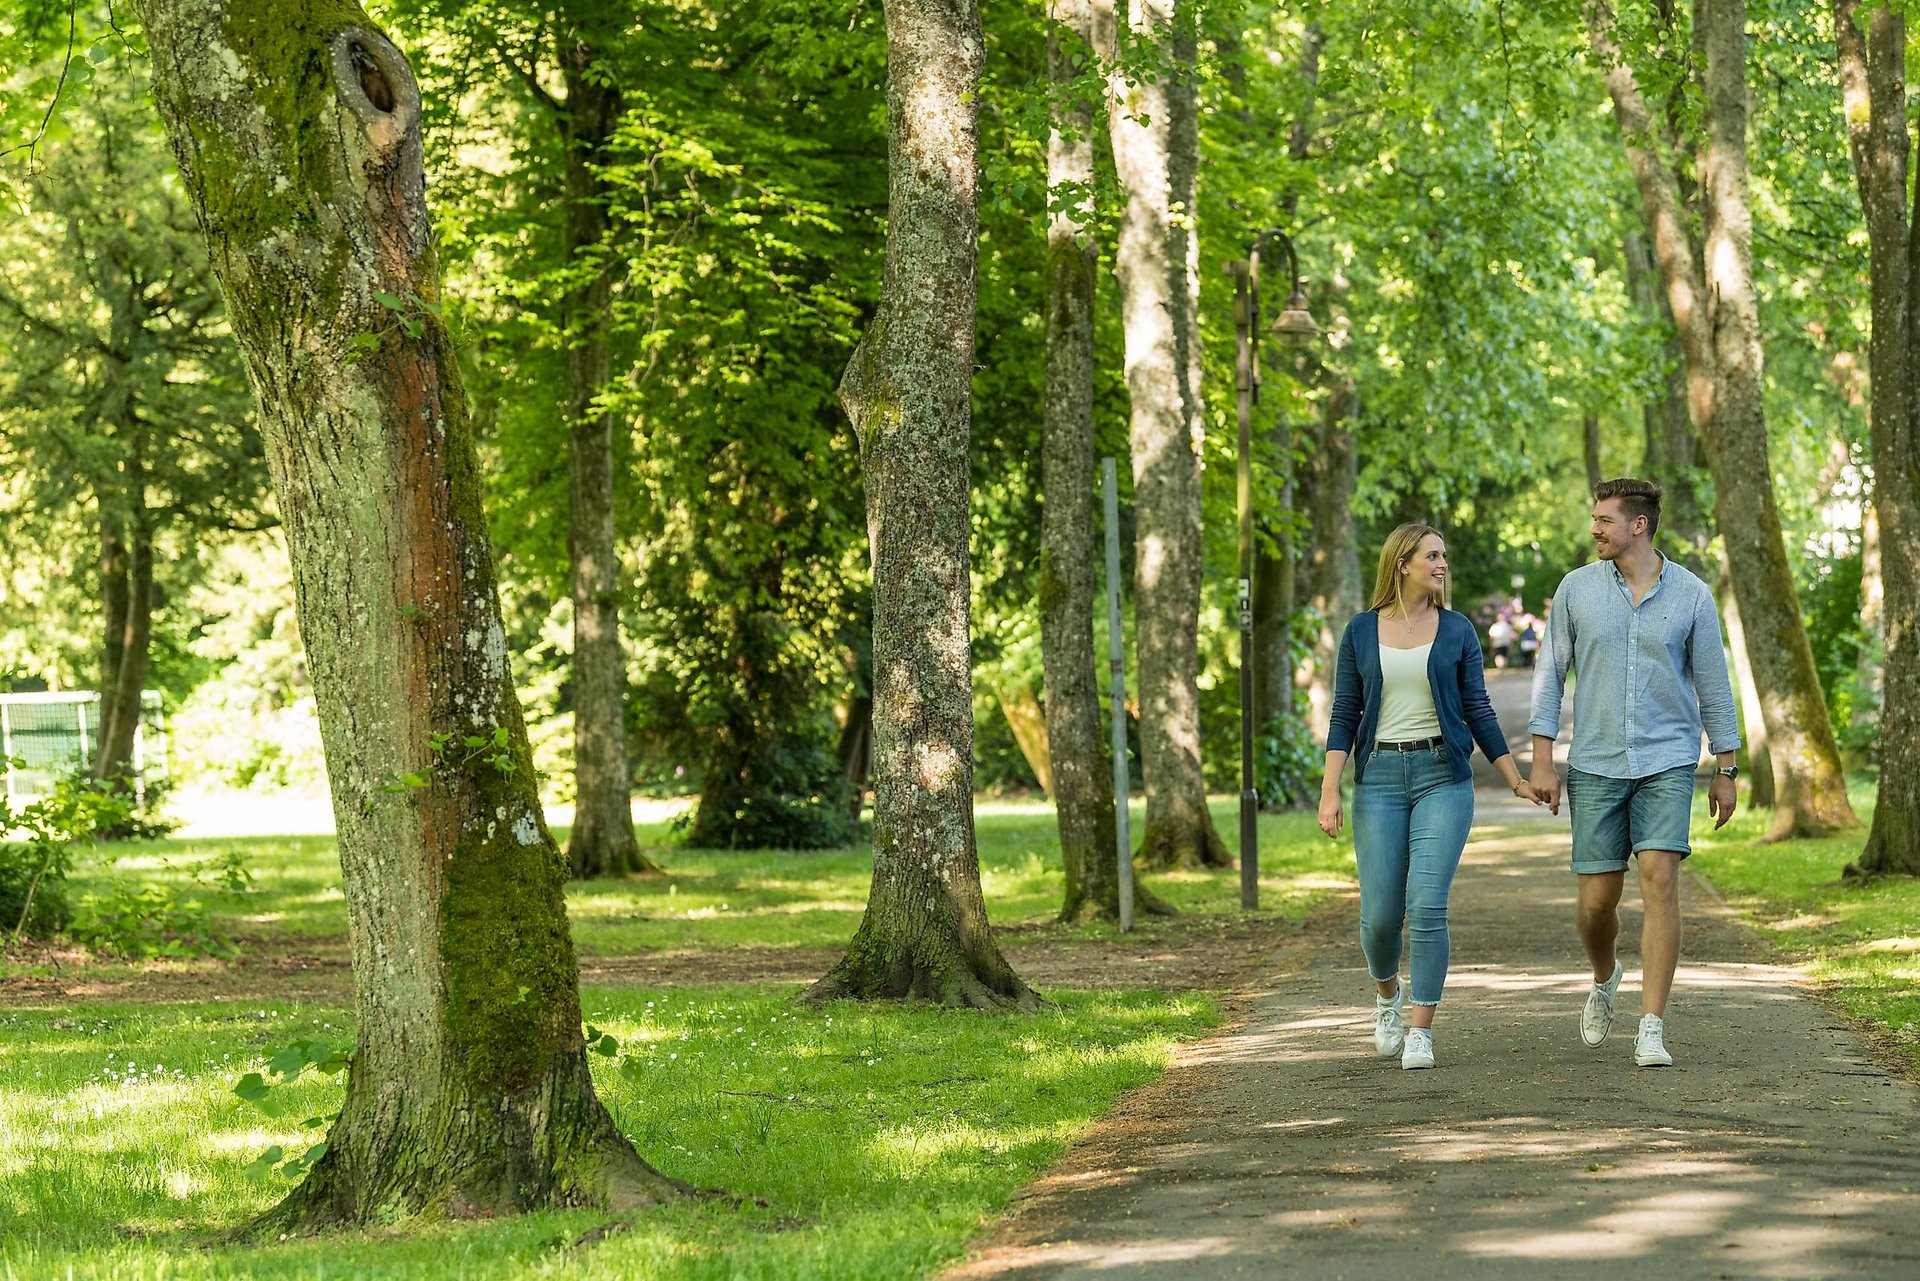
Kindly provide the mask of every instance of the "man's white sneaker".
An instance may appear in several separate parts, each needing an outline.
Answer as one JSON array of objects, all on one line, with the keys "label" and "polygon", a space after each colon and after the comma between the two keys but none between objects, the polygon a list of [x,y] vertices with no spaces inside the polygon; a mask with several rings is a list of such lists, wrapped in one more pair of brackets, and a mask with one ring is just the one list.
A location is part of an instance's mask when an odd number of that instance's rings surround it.
[{"label": "man's white sneaker", "polygon": [[1615,969],[1608,982],[1592,984],[1584,1009],[1581,1024],[1582,1039],[1588,1046],[1599,1046],[1604,1042],[1610,1030],[1614,1017],[1615,998],[1624,974],[1623,964],[1617,958]]},{"label": "man's white sneaker", "polygon": [[1635,1046],[1635,1062],[1640,1067],[1672,1066],[1674,1061],[1664,1044],[1664,1023],[1662,1017],[1649,1014],[1643,1016],[1638,1029]]},{"label": "man's white sneaker", "polygon": [[1391,1057],[1401,1052],[1407,1034],[1402,1014],[1405,998],[1405,982],[1397,982],[1395,995],[1391,998],[1376,996],[1375,1025],[1375,1041],[1377,1054],[1381,1057]]},{"label": "man's white sneaker", "polygon": [[1423,1028],[1409,1028],[1406,1032],[1401,1065],[1404,1070],[1430,1069],[1435,1067],[1434,1043],[1431,1030]]}]

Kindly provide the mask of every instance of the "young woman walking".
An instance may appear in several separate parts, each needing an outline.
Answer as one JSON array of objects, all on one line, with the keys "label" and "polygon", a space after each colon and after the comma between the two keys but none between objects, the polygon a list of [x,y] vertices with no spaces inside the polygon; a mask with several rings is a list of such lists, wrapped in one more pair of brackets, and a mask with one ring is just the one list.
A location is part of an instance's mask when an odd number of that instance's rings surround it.
[{"label": "young woman walking", "polygon": [[[1449,965],[1448,897],[1475,812],[1470,754],[1476,741],[1515,795],[1540,803],[1517,770],[1485,690],[1483,655],[1475,628],[1467,616],[1448,609],[1445,539],[1431,525],[1403,524],[1390,534],[1382,549],[1370,607],[1347,623],[1339,653],[1319,817],[1322,830],[1337,838],[1343,824],[1341,777],[1350,754],[1355,768],[1353,827],[1361,897],[1361,943],[1375,987],[1375,1046],[1381,1057],[1399,1054],[1405,1070],[1435,1067],[1432,1027]],[[1399,974],[1403,924],[1410,939],[1411,1009]]]}]

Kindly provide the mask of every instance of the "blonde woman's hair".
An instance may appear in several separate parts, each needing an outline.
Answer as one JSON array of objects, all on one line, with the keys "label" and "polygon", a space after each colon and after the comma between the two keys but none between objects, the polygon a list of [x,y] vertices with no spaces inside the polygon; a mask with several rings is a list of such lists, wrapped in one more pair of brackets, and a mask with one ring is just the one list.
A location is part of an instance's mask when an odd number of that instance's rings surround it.
[{"label": "blonde woman's hair", "polygon": [[[1396,606],[1405,617],[1404,578],[1400,571],[1402,563],[1411,559],[1426,536],[1444,537],[1438,529],[1424,523],[1407,523],[1399,526],[1390,533],[1382,546],[1375,585],[1368,609],[1379,611]],[[1446,608],[1448,593],[1443,591],[1441,606]],[[1450,579],[1445,586],[1450,588]]]}]

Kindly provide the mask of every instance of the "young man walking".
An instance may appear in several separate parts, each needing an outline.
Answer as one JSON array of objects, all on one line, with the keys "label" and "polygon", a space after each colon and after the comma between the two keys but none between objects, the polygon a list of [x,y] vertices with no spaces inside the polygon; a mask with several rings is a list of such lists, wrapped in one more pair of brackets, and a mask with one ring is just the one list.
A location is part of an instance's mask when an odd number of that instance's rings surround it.
[{"label": "young man walking", "polygon": [[1533,743],[1532,786],[1557,815],[1561,785],[1552,756],[1568,671],[1576,673],[1576,719],[1565,788],[1573,826],[1572,870],[1578,879],[1577,929],[1594,974],[1580,1024],[1585,1043],[1598,1047],[1609,1033],[1623,970],[1616,952],[1619,902],[1629,861],[1637,857],[1643,903],[1643,1015],[1636,1040],[1635,1062],[1643,1067],[1672,1065],[1663,1022],[1679,952],[1678,867],[1690,852],[1689,822],[1703,726],[1719,767],[1708,794],[1716,831],[1733,815],[1736,801],[1734,754],[1740,743],[1717,608],[1707,584],[1654,549],[1663,490],[1652,482],[1622,477],[1596,486],[1591,531],[1599,559],[1566,575],[1553,598],[1544,651],[1535,672],[1530,730]]}]

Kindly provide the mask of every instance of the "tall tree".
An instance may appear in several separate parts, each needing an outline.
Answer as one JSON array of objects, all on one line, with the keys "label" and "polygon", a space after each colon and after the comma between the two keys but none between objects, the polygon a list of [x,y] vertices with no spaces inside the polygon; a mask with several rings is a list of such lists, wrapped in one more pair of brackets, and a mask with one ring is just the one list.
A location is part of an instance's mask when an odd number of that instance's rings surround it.
[{"label": "tall tree", "polygon": [[1715,487],[1715,521],[1723,537],[1768,729],[1777,793],[1768,839],[1823,833],[1856,825],[1787,556],[1768,452],[1757,297],[1753,277],[1748,183],[1744,0],[1701,0],[1694,12],[1695,39],[1704,54],[1704,136],[1699,162],[1702,224],[1697,238],[1689,223],[1678,180],[1663,154],[1652,114],[1616,38],[1613,14],[1605,0],[1594,0],[1589,9],[1589,40],[1604,72],[1687,365],[1690,412],[1706,448]]},{"label": "tall tree", "polygon": [[[1094,318],[1098,250],[1094,237],[1094,135],[1097,103],[1087,89],[1093,33],[1091,0],[1053,0],[1047,36],[1052,119],[1048,150],[1049,219],[1045,283],[1046,344],[1043,456],[1042,544],[1039,588],[1046,730],[1052,769],[1052,789],[1066,874],[1061,919],[1116,918],[1119,910],[1114,791],[1103,739],[1093,636],[1097,533],[1094,508]],[[1160,902],[1143,894],[1142,904]]]},{"label": "tall tree", "polygon": [[1905,12],[1892,6],[1873,9],[1862,34],[1858,0],[1834,0],[1834,16],[1847,126],[1869,237],[1872,330],[1869,351],[1871,394],[1869,416],[1873,469],[1873,497],[1882,597],[1878,607],[1885,633],[1878,797],[1866,848],[1849,873],[1920,875],[1920,444],[1920,322],[1913,310],[1920,293],[1920,256],[1909,239],[1917,226],[1910,186],[1914,142],[1909,129],[1905,65],[1907,33]]},{"label": "tall tree", "polygon": [[1093,0],[1096,49],[1108,74],[1108,115],[1116,173],[1125,196],[1115,253],[1116,272],[1121,288],[1136,521],[1135,608],[1141,749],[1148,812],[1137,856],[1149,867],[1228,865],[1232,861],[1205,805],[1198,695],[1198,624],[1202,570],[1201,489],[1196,443],[1201,427],[1195,198],[1198,166],[1193,12],[1175,0],[1129,0],[1126,41],[1122,44],[1114,2]]},{"label": "tall tree", "polygon": [[1012,972],[992,936],[982,894],[972,808],[972,681],[969,628],[968,460],[976,306],[978,89],[984,50],[976,0],[886,0],[889,218],[880,307],[843,375],[841,399],[861,443],[873,579],[873,879],[864,918],[843,959],[809,991],[810,998],[920,997],[954,1005],[1035,1007],[1039,998]]},{"label": "tall tree", "polygon": [[1642,403],[1644,471],[1663,486],[1662,532],[1664,541],[1685,567],[1705,578],[1709,575],[1708,547],[1712,540],[1711,519],[1701,496],[1700,441],[1688,410],[1686,361],[1661,282],[1660,273],[1644,233],[1630,230],[1624,237],[1623,251],[1630,294],[1644,319],[1662,336],[1662,367],[1659,393]]},{"label": "tall tree", "polygon": [[22,224],[0,243],[0,313],[17,323],[0,358],[0,466],[25,480],[29,512],[8,512],[10,521],[90,506],[101,620],[100,723],[91,768],[100,780],[130,777],[156,612],[169,589],[182,590],[194,564],[172,540],[264,526],[265,466],[237,357],[227,339],[222,305],[192,211],[167,182],[172,160],[145,98],[146,78],[109,53],[87,84],[67,91],[64,134],[44,148],[35,171],[21,182]]},{"label": "tall tree", "polygon": [[270,1217],[293,1229],[378,1221],[393,1213],[485,1214],[564,1204],[637,1205],[685,1190],[636,1155],[593,1091],[581,1028],[576,967],[562,896],[567,866],[544,823],[505,645],[465,397],[439,307],[439,271],[424,191],[419,91],[406,60],[357,6],[326,0],[142,0],[158,104],[214,260],[257,399],[283,517],[333,791],[356,986],[358,1037],[341,1112],[306,1179]]},{"label": "tall tree", "polygon": [[611,370],[612,291],[620,259],[609,242],[608,194],[600,177],[622,109],[618,77],[603,55],[614,34],[603,29],[612,11],[594,4],[561,4],[555,34],[566,98],[551,104],[564,137],[566,202],[563,255],[573,282],[563,303],[566,346],[564,387],[569,469],[569,551],[573,613],[572,687],[576,805],[567,851],[572,874],[583,877],[659,870],[640,850],[633,827],[625,710],[626,672],[620,636],[613,416],[604,403]]}]

